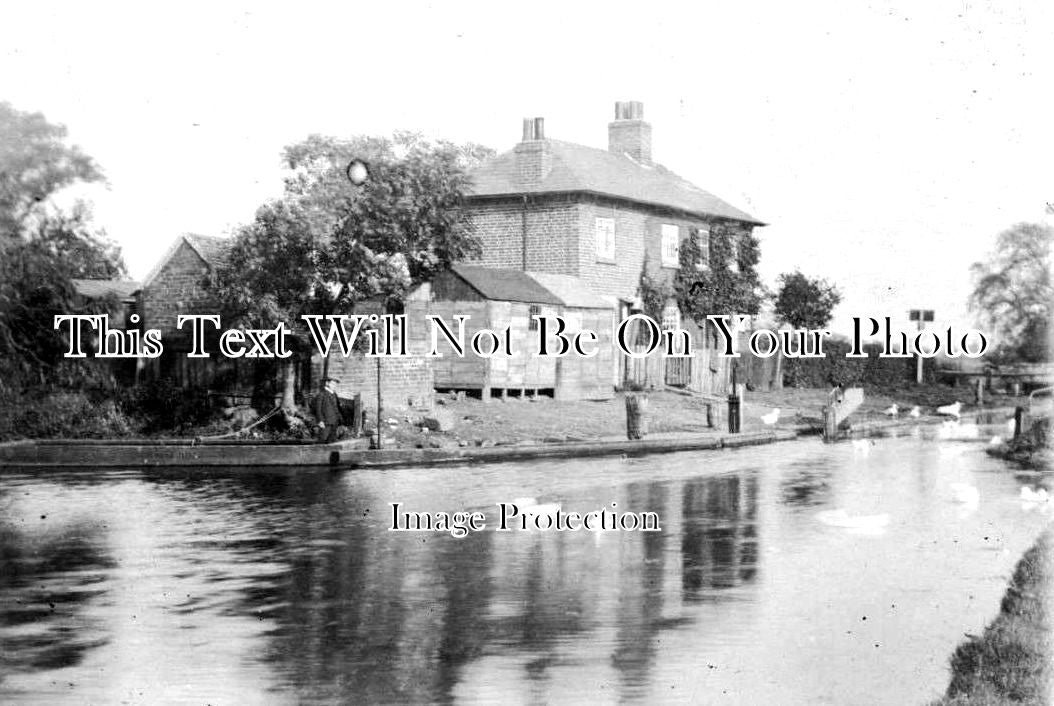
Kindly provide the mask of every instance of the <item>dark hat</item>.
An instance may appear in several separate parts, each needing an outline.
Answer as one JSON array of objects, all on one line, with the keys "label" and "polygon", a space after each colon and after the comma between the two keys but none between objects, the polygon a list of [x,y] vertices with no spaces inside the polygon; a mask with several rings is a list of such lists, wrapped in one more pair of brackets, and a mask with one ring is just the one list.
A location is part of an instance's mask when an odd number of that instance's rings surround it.
[{"label": "dark hat", "polygon": [[325,384],[329,382],[339,383],[340,381],[339,379],[331,377],[327,377],[323,378],[322,383]]}]

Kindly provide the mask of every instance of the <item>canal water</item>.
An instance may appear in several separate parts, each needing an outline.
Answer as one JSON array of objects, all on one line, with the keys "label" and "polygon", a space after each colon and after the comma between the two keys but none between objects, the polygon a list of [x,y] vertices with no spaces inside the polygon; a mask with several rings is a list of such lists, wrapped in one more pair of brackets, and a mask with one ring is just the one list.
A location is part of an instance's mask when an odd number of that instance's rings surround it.
[{"label": "canal water", "polygon": [[[1052,516],[1039,507],[1021,505],[1020,488],[1033,480],[984,455],[982,444],[907,437],[878,439],[873,446],[804,441],[738,450],[622,458],[555,460],[472,467],[345,472],[317,471],[214,473],[163,471],[0,474],[0,701],[11,703],[358,703],[391,702],[505,703],[683,702],[725,704],[921,704],[941,694],[948,683],[948,658],[966,633],[977,633],[995,616],[1013,566]],[[662,532],[495,532],[496,503],[525,498],[580,514],[605,507],[658,514]],[[419,512],[478,510],[488,515],[488,528],[458,540],[447,533],[391,532],[391,502]]]}]

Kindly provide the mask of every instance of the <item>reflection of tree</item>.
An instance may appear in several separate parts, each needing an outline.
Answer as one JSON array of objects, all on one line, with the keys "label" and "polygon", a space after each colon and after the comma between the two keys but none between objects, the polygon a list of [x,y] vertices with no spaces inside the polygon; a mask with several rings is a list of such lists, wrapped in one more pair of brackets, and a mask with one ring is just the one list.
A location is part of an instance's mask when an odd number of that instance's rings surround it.
[{"label": "reflection of tree", "polygon": [[682,587],[685,599],[695,601],[711,599],[716,595],[709,590],[730,588],[755,578],[758,553],[756,528],[758,478],[754,471],[689,481],[684,485],[682,507],[683,526],[682,535]]},{"label": "reflection of tree", "polygon": [[780,490],[781,502],[788,505],[806,507],[824,504],[828,501],[831,493],[830,480],[832,476],[832,469],[824,468],[818,468],[815,461],[801,461],[790,464],[786,476],[780,483]]},{"label": "reflection of tree", "polygon": [[102,630],[83,614],[88,601],[105,592],[100,586],[116,563],[103,551],[103,542],[97,525],[84,522],[68,526],[60,535],[44,540],[10,526],[0,526],[0,645],[0,663],[4,672],[52,670],[79,664],[89,650],[105,643],[107,639]]}]

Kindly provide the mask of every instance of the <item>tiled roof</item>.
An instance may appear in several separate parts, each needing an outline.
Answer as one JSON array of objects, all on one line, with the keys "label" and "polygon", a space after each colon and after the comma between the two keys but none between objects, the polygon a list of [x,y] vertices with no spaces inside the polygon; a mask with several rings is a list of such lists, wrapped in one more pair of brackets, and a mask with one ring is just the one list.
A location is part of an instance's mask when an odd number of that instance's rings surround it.
[{"label": "tiled roof", "polygon": [[144,288],[149,286],[184,243],[190,247],[208,264],[214,266],[220,265],[226,260],[233,242],[231,238],[208,236],[186,233],[177,238],[144,279],[142,284]]},{"label": "tiled roof", "polygon": [[96,298],[113,295],[122,299],[130,297],[141,288],[141,282],[129,280],[85,279],[73,279],[72,283],[77,294],[87,298]]},{"label": "tiled roof", "polygon": [[569,276],[471,265],[455,264],[451,269],[485,298],[500,301],[511,301],[583,308],[611,308],[610,303],[591,292],[580,279]]},{"label": "tiled roof", "polygon": [[528,272],[527,275],[551,292],[567,306],[579,308],[593,308],[608,309],[612,308],[613,304],[592,292],[582,280],[573,276],[536,272]]},{"label": "tiled roof", "polygon": [[225,262],[233,243],[231,238],[208,236],[187,233],[183,236],[186,241],[209,265],[217,265]]},{"label": "tiled roof", "polygon": [[658,164],[644,165],[625,155],[586,146],[551,139],[546,141],[551,152],[552,168],[545,178],[533,185],[524,185],[520,180],[514,151],[508,151],[486,162],[471,173],[473,181],[472,195],[480,197],[529,193],[589,192],[646,204],[671,208],[695,214],[721,217],[761,225],[765,225],[749,214],[732,206],[719,198],[703,190]]}]

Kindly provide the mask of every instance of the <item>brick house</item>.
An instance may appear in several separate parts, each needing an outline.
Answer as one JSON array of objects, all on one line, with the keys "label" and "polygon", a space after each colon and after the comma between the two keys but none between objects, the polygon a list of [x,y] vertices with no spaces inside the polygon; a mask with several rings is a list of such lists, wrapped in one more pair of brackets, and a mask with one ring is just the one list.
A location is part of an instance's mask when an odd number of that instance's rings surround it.
[{"label": "brick house", "polygon": [[[272,361],[231,360],[222,356],[213,343],[210,358],[187,358],[190,345],[187,325],[182,331],[176,328],[177,316],[181,314],[214,314],[219,312],[218,304],[204,285],[204,279],[211,270],[225,262],[233,239],[190,234],[185,234],[176,239],[145,279],[138,298],[143,327],[160,329],[165,352],[161,358],[151,362],[146,377],[169,377],[184,386],[199,385],[237,397],[251,398],[253,389],[276,378],[277,370]],[[385,409],[400,410],[413,406],[431,407],[433,396],[431,368],[426,361],[415,358],[389,358],[381,361],[382,387]],[[375,361],[358,354],[346,359],[331,351],[328,374],[339,379],[338,394],[348,397],[361,392],[368,408],[371,400],[376,399],[377,381]],[[296,389],[305,399],[319,389],[324,365],[318,352],[303,360],[296,372]]]},{"label": "brick house", "polygon": [[[707,254],[710,229],[717,223],[734,234],[746,234],[764,223],[682,178],[651,159],[652,127],[643,118],[643,105],[638,102],[616,102],[614,119],[608,126],[608,150],[546,138],[543,118],[524,119],[522,142],[472,171],[473,191],[466,201],[473,227],[483,246],[479,265],[553,273],[579,278],[594,292],[609,301],[619,321],[639,306],[639,281],[646,260],[652,277],[670,281],[679,266],[679,246],[686,238],[695,237]],[[672,300],[663,316],[666,327],[683,325]],[[612,381],[620,385],[633,367],[617,359]],[[698,370],[690,374],[693,387],[722,386],[702,379]],[[666,375],[651,370],[650,377]]]}]

